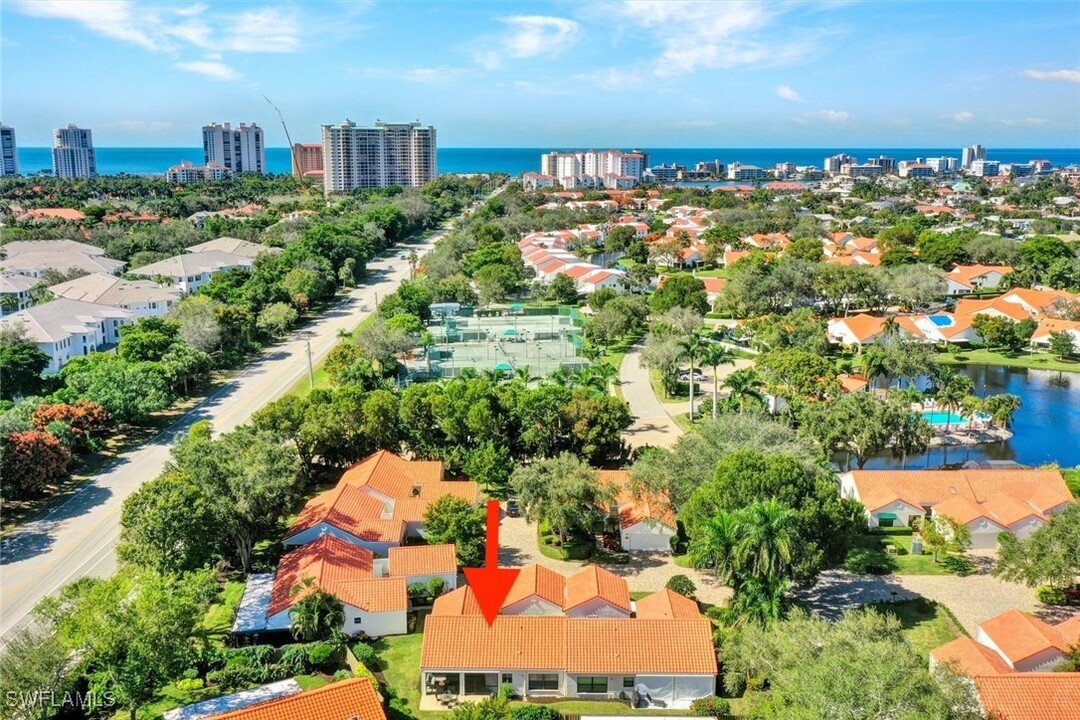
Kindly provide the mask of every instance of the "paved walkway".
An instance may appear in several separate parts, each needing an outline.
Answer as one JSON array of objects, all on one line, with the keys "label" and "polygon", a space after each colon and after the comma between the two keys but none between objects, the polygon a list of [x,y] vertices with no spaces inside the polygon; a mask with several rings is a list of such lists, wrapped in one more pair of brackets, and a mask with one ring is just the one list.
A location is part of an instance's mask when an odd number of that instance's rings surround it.
[{"label": "paved walkway", "polygon": [[837,618],[844,609],[870,602],[911,599],[921,596],[946,606],[970,634],[976,634],[978,624],[994,616],[1014,608],[1034,613],[1050,621],[1062,620],[1072,612],[1061,613],[1061,609],[1048,607],[1037,602],[1032,589],[992,577],[984,566],[977,574],[965,577],[953,575],[857,575],[841,570],[823,572],[816,586],[810,590],[795,591],[794,595],[813,610],[829,618]]},{"label": "paved walkway", "polygon": [[623,433],[627,442],[632,448],[648,445],[671,448],[683,433],[682,429],[677,425],[653,392],[649,377],[649,370],[640,364],[640,354],[642,346],[639,342],[629,350],[624,357],[620,367],[620,389],[623,397],[628,403],[635,422]]},{"label": "paved walkway", "polygon": [[[631,591],[654,591],[662,589],[672,576],[681,574],[689,576],[697,587],[696,596],[699,601],[715,605],[726,603],[732,592],[711,576],[696,570],[676,566],[668,553],[635,553],[630,554],[631,562],[625,565],[604,565],[605,569],[625,578]],[[537,525],[528,523],[523,517],[513,518],[503,515],[500,525],[499,566],[518,567],[535,563],[549,568],[565,576],[581,570],[588,563],[550,559],[540,554],[537,541]]]}]

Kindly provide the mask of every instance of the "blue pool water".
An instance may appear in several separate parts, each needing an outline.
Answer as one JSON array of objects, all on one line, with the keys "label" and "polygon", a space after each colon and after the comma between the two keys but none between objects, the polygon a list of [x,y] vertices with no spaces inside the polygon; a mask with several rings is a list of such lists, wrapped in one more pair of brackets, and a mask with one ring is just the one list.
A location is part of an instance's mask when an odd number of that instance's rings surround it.
[{"label": "blue pool water", "polygon": [[945,411],[923,411],[922,415],[931,425],[938,426],[943,426],[947,424],[953,425],[967,423],[968,419],[951,412]]},{"label": "blue pool water", "polygon": [[933,315],[928,318],[935,326],[942,327],[947,327],[953,325],[953,319],[947,315]]}]

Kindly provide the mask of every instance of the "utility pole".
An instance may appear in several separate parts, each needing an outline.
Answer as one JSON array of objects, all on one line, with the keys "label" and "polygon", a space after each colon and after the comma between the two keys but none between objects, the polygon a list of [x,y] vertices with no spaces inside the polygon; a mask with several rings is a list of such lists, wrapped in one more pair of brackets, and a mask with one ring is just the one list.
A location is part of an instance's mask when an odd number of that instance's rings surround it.
[{"label": "utility pole", "polygon": [[311,351],[310,336],[305,336],[307,359],[309,374],[309,385],[310,389],[314,389],[315,383],[313,368],[312,349]]}]

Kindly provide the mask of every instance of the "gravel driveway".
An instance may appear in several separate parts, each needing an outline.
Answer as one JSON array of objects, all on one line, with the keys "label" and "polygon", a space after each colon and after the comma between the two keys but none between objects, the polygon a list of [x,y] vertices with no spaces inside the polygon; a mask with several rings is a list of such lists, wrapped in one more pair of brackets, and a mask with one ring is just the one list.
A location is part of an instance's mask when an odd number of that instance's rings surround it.
[{"label": "gravel driveway", "polygon": [[[631,562],[625,565],[603,565],[605,569],[626,579],[630,591],[654,591],[662,589],[672,576],[682,574],[689,576],[697,587],[696,596],[699,601],[714,605],[726,603],[732,592],[710,576],[693,569],[675,566],[669,553],[644,553],[636,552],[630,554]],[[499,554],[500,566],[519,567],[533,563],[545,566],[564,575],[569,575],[582,569],[589,563],[550,559],[540,554],[537,542],[537,525],[527,523],[523,517],[513,518],[504,515],[501,520],[499,537],[500,543]]]}]

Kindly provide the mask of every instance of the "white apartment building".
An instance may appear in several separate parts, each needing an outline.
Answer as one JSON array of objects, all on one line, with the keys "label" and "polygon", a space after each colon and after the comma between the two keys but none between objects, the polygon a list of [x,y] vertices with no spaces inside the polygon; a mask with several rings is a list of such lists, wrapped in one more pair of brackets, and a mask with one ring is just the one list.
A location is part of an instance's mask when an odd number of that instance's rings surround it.
[{"label": "white apartment building", "polygon": [[204,165],[196,165],[184,159],[180,164],[172,166],[167,170],[166,177],[169,182],[182,184],[206,181],[215,181],[223,179],[232,173],[229,169],[217,162],[210,162]]},{"label": "white apartment building", "polygon": [[64,128],[54,129],[53,160],[53,169],[55,177],[72,178],[92,177],[97,175],[95,152],[93,146],[91,130],[80,128],[73,124],[69,124]]},{"label": "white apartment building", "polygon": [[947,157],[943,156],[935,158],[926,158],[925,163],[930,166],[935,173],[939,175],[954,173],[957,168],[957,159],[953,157]]},{"label": "white apartment building", "polygon": [[864,177],[878,177],[884,175],[885,172],[883,167],[879,165],[869,164],[846,163],[840,166],[840,174],[853,178]]},{"label": "white apartment building", "polygon": [[230,123],[212,123],[202,128],[204,159],[205,165],[218,164],[233,172],[253,172],[262,174],[266,172],[265,155],[264,130],[255,123],[247,124],[241,122],[237,128],[232,128]]},{"label": "white apartment building", "polygon": [[980,145],[976,144],[962,149],[962,154],[961,167],[965,169],[970,168],[975,161],[986,159],[986,148]]},{"label": "white apartment building", "polygon": [[38,281],[34,278],[24,275],[10,273],[0,273],[0,315],[21,310],[32,304],[30,291],[36,286]]},{"label": "white apartment building", "polygon": [[418,187],[435,179],[437,174],[437,150],[436,129],[432,126],[422,126],[419,122],[405,123],[392,123],[376,122],[374,127],[359,127],[352,121],[346,120],[339,125],[322,125],[324,185],[326,194],[345,193],[357,188],[377,188],[395,185]]},{"label": "white apartment building", "polygon": [[74,357],[82,356],[118,342],[120,338],[119,327],[133,322],[133,313],[124,309],[64,298],[60,298],[22,310],[0,318],[0,327],[18,329],[43,352],[49,356],[49,364],[43,372],[46,376],[55,374]]},{"label": "white apartment building", "polygon": [[0,123],[0,177],[19,174],[19,170],[16,139],[14,128]]},{"label": "white apartment building", "polygon": [[973,161],[970,166],[969,171],[973,176],[984,177],[995,176],[1000,174],[1000,162],[991,160],[979,159]]},{"label": "white apartment building", "polygon": [[755,180],[763,179],[767,178],[767,171],[757,166],[749,165],[745,165],[738,162],[734,162],[729,165],[727,172],[727,179],[740,181]]},{"label": "white apartment building", "polygon": [[928,163],[902,161],[899,166],[899,176],[906,178],[923,178],[932,177],[935,173],[934,168]]},{"label": "white apartment building", "polygon": [[180,289],[172,286],[162,285],[146,280],[129,281],[106,273],[92,273],[76,279],[50,286],[48,290],[57,297],[123,309],[131,312],[136,320],[145,317],[156,317],[165,315],[171,307],[180,301],[182,294]]},{"label": "white apartment building", "polygon": [[826,173],[836,174],[840,173],[842,166],[846,164],[856,164],[858,159],[853,156],[842,153],[827,157],[823,160],[823,168]]},{"label": "white apartment building", "polygon": [[647,157],[641,150],[626,152],[615,149],[602,151],[589,150],[585,151],[553,152],[542,154],[540,160],[540,174],[553,176],[564,188],[571,189],[582,187],[603,187],[614,188],[630,186],[641,180],[646,167]]},{"label": "white apartment building", "polygon": [[175,287],[185,294],[191,293],[209,282],[214,274],[235,268],[252,270],[254,258],[218,250],[210,250],[201,252],[190,252],[172,257],[134,269],[131,273],[149,277],[167,277]]}]

